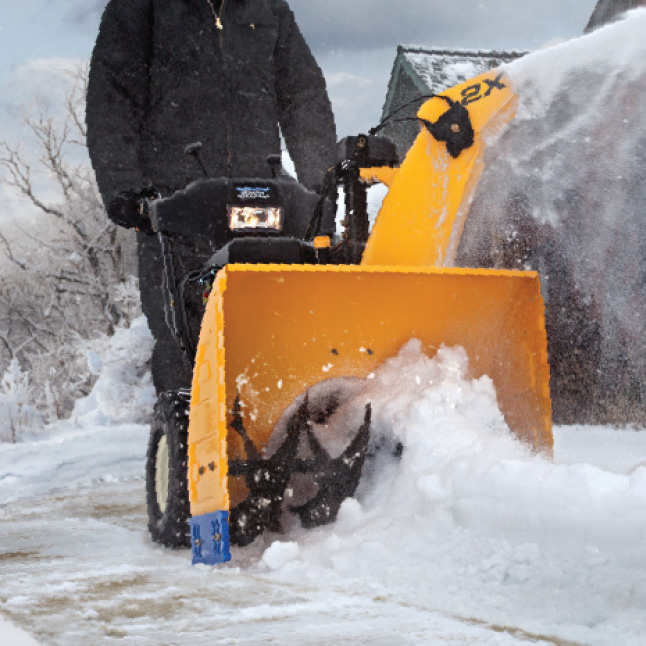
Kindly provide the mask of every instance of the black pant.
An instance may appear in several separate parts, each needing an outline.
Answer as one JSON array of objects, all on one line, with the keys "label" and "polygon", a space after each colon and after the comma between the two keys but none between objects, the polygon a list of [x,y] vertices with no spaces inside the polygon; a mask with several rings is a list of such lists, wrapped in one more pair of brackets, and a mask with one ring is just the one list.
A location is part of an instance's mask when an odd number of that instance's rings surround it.
[{"label": "black pant", "polygon": [[[191,388],[193,357],[186,356],[173,332],[167,324],[164,303],[167,297],[164,293],[163,286],[164,267],[161,244],[157,236],[141,234],[137,235],[138,247],[139,273],[139,285],[142,307],[155,341],[152,357],[151,368],[153,383],[158,394],[165,391]],[[205,240],[176,239],[171,242],[175,276],[178,282],[184,274],[201,268],[214,251],[214,245]]]}]

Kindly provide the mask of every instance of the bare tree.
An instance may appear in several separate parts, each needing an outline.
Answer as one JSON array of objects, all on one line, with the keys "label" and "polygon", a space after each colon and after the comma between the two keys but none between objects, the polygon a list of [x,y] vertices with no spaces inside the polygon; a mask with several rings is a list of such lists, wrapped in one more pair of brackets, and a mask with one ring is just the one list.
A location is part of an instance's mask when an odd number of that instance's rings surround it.
[{"label": "bare tree", "polygon": [[78,69],[73,75],[62,109],[63,118],[56,119],[46,102],[38,99],[25,112],[25,122],[31,137],[28,148],[0,141],[0,181],[11,188],[40,215],[37,228],[17,225],[18,235],[8,236],[0,234],[0,252],[11,269],[0,277],[0,376],[12,360],[17,360],[38,386],[38,406],[58,418],[68,413],[75,398],[87,392],[92,378],[78,349],[79,341],[113,333],[115,326],[127,326],[140,310],[134,277],[134,242],[127,232],[119,231],[106,217],[87,155],[84,116],[88,69]]}]

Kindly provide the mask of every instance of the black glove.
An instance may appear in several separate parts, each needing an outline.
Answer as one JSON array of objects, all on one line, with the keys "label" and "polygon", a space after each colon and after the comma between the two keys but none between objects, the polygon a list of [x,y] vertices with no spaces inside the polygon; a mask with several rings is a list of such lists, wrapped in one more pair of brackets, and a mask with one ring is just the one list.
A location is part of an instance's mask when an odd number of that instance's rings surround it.
[{"label": "black glove", "polygon": [[153,186],[148,186],[140,189],[130,189],[119,192],[112,200],[107,209],[107,214],[111,221],[120,226],[127,228],[135,228],[139,231],[146,233],[153,233],[150,219],[146,207],[146,200],[156,199],[160,196],[158,191]]}]

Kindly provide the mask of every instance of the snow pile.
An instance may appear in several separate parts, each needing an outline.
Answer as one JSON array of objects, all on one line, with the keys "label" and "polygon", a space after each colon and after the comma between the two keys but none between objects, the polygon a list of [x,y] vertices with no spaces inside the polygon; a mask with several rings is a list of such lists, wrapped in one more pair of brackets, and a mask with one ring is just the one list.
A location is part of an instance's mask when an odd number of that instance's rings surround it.
[{"label": "snow pile", "polygon": [[287,563],[294,560],[298,556],[299,548],[297,543],[291,542],[285,542],[275,541],[264,553],[262,559],[263,563],[272,570],[276,570],[281,568]]},{"label": "snow pile", "polygon": [[[397,438],[404,446],[400,459],[388,452],[368,468],[356,497],[343,503],[336,524],[310,531],[294,530],[272,542],[257,563],[293,584],[334,575],[388,586],[392,594],[432,607],[472,617],[495,616],[496,621],[556,632],[563,638],[603,644],[615,630],[626,631],[617,643],[641,643],[629,634],[642,629],[641,609],[646,601],[646,586],[635,566],[646,559],[646,464],[638,464],[628,473],[613,473],[589,464],[560,464],[533,453],[510,432],[497,406],[493,385],[488,378],[469,380],[467,358],[460,348],[440,348],[433,359],[423,355],[419,342],[411,340],[397,356],[387,361],[330,422],[330,434],[343,434],[333,424],[359,417],[367,401],[372,403],[375,436]],[[236,550],[233,560],[249,558],[246,550]],[[264,549],[262,539],[254,549]],[[642,439],[641,459],[646,450]]]},{"label": "snow pile", "polygon": [[118,328],[114,334],[97,347],[96,342],[87,353],[89,370],[98,378],[89,396],[75,404],[74,417],[82,423],[102,425],[121,422],[140,423],[148,423],[156,398],[149,369],[149,361],[152,351],[154,340],[149,330],[145,317],[141,316],[133,321],[129,329]]},{"label": "snow pile", "polygon": [[643,285],[646,280],[646,122],[643,118],[646,90],[646,9],[631,11],[626,19],[579,39],[522,58],[506,66],[520,100],[517,117],[498,141],[489,147],[485,157],[486,167],[470,211],[456,261],[457,265],[529,268],[540,270],[546,302],[556,419],[562,422],[645,422],[646,418],[646,388],[643,377],[646,360],[646,292]]},{"label": "snow pile", "polygon": [[[519,538],[541,536],[577,543],[584,535],[594,546],[615,550],[645,551],[646,465],[639,465],[629,474],[611,473],[586,464],[556,464],[520,443],[508,428],[497,405],[493,384],[489,378],[468,379],[468,362],[463,349],[442,347],[432,359],[423,354],[420,342],[413,340],[382,366],[366,384],[330,421],[325,432],[338,437],[357,427],[367,401],[373,408],[373,444],[392,448],[396,443],[383,438],[394,438],[405,447],[400,458],[385,449],[373,465],[369,461],[356,499],[345,502],[334,530],[335,540],[316,547],[317,561],[333,563],[343,556],[353,567],[373,571],[375,554],[401,552],[402,536],[407,544],[404,558],[410,565],[428,561],[429,545],[446,533],[470,529]],[[367,542],[377,551],[372,554],[364,549]],[[309,543],[312,539],[308,533],[301,538]]]},{"label": "snow pile", "polygon": [[153,342],[144,317],[140,317],[127,329],[118,329],[114,335],[88,351],[88,365],[97,378],[92,391],[86,398],[77,401],[72,417],[46,427],[35,437],[39,440],[0,447],[0,501],[6,502],[43,494],[54,489],[63,489],[95,482],[114,482],[122,478],[143,477],[148,429],[147,425],[155,402],[155,394],[148,367]]}]

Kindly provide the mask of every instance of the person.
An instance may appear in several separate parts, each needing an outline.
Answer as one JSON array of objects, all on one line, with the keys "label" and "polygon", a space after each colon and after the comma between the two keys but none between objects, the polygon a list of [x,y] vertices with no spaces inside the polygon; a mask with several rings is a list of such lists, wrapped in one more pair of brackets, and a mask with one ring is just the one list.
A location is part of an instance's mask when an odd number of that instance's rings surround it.
[{"label": "person", "polygon": [[[209,177],[271,177],[267,156],[280,152],[282,133],[300,182],[314,191],[320,186],[326,169],[334,162],[336,135],[333,115],[323,75],[301,33],[286,0],[109,0],[103,15],[90,64],[86,114],[88,148],[100,192],[111,220],[122,226],[136,228],[142,307],[156,341],[152,359],[152,377],[157,392],[190,386],[190,372],[165,321],[161,287],[163,268],[158,238],[145,233],[146,225],[137,208],[137,198],[158,194],[167,196],[209,173]],[[176,243],[175,255],[179,272],[197,268],[215,251],[204,241],[182,240]],[[184,150],[194,142],[202,143],[199,163]]]}]

